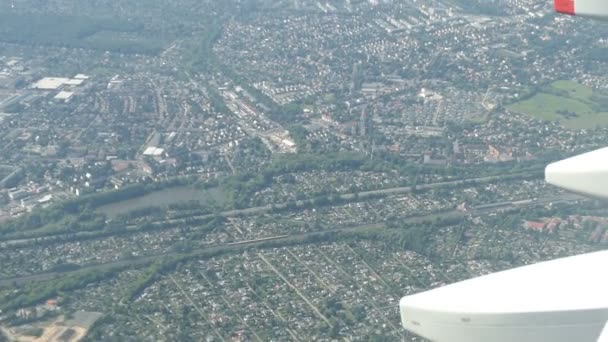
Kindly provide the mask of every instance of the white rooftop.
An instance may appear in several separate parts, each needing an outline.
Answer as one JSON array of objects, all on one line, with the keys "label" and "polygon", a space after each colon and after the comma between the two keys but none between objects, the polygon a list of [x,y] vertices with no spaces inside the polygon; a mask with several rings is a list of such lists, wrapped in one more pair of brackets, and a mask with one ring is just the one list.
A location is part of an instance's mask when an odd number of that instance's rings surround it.
[{"label": "white rooftop", "polygon": [[73,79],[61,77],[46,77],[41,79],[32,85],[32,88],[36,89],[47,90],[55,90],[65,85],[71,85],[76,86],[81,85],[84,81],[84,79]]},{"label": "white rooftop", "polygon": [[148,156],[160,156],[164,153],[164,149],[152,146],[148,147],[147,147],[145,151],[144,150],[143,155]]},{"label": "white rooftop", "polygon": [[54,98],[54,99],[63,100],[67,100],[72,97],[74,93],[72,92],[64,91],[60,91]]},{"label": "white rooftop", "polygon": [[69,80],[68,78],[54,77],[45,77],[34,83],[32,87],[36,89],[47,90],[53,90],[57,89],[65,84]]},{"label": "white rooftop", "polygon": [[295,142],[289,139],[284,139],[283,138],[282,143],[285,145],[289,147],[294,147],[296,146]]},{"label": "white rooftop", "polygon": [[40,203],[46,203],[50,202],[53,198],[53,196],[52,194],[48,194],[38,199],[39,204]]}]

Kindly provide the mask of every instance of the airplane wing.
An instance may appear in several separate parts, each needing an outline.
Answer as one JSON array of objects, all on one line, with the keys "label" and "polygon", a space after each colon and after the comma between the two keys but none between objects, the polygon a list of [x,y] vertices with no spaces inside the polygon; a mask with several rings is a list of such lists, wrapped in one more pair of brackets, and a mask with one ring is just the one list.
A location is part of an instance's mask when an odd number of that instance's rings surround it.
[{"label": "airplane wing", "polygon": [[607,322],[597,342],[608,342],[608,322]]},{"label": "airplane wing", "polygon": [[[608,283],[608,279],[601,270],[608,261],[608,250],[542,262],[463,281],[428,291],[403,297],[400,302],[402,325],[411,332],[435,342],[536,342],[540,341],[563,342],[608,342],[608,332],[605,326],[608,316],[608,297],[604,296]],[[603,337],[598,338],[603,328]]]},{"label": "airplane wing", "polygon": [[[545,174],[546,182],[556,186],[570,191],[597,198],[608,198],[608,166],[605,162],[608,158],[608,148],[601,149],[586,153],[550,164],[546,167]],[[605,5],[608,7],[608,0]]]},{"label": "airplane wing", "polygon": [[590,17],[603,20],[608,20],[608,1],[602,0],[554,0],[555,11],[561,13],[572,15],[587,17]]}]

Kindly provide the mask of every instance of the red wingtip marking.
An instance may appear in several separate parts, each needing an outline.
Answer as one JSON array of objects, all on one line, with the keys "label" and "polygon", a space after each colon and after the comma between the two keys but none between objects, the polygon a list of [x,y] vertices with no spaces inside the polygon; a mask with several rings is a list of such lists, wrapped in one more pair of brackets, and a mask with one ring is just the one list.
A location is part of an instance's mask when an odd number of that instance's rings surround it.
[{"label": "red wingtip marking", "polygon": [[574,0],[554,0],[555,10],[557,12],[572,15],[576,14],[575,13],[575,7]]}]

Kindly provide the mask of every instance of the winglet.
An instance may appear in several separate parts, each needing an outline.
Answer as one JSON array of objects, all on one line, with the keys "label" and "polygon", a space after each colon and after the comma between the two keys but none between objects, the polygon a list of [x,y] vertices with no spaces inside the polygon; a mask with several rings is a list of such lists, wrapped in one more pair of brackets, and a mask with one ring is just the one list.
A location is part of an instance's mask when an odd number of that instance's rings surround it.
[{"label": "winglet", "polygon": [[561,13],[572,15],[576,14],[575,13],[575,4],[574,0],[554,0],[555,11]]},{"label": "winglet", "polygon": [[583,17],[587,17],[603,21],[608,21],[608,1],[602,0],[554,0],[554,7],[556,12]]}]

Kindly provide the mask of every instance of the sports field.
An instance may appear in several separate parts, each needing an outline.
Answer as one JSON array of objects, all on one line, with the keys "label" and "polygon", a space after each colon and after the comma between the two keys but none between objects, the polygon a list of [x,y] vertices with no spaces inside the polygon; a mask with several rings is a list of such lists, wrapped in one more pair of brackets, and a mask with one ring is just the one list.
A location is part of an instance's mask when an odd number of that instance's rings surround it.
[{"label": "sports field", "polygon": [[555,121],[560,122],[563,126],[574,129],[592,128],[598,126],[608,126],[608,95],[598,93],[594,92],[591,88],[572,81],[561,80],[553,83],[542,91],[528,99],[508,106],[508,109],[512,111],[525,114],[542,120]]}]

